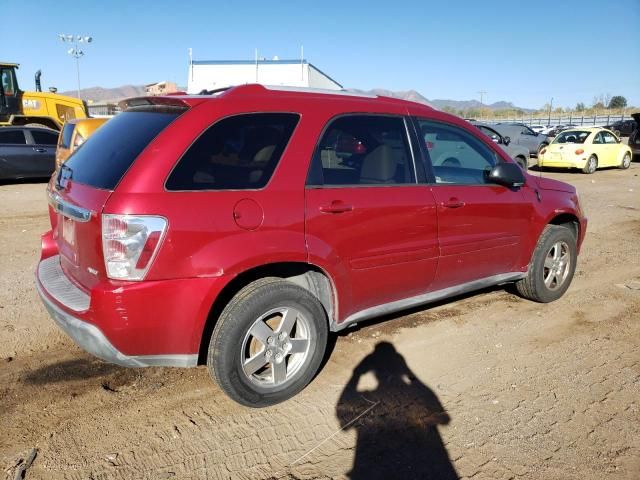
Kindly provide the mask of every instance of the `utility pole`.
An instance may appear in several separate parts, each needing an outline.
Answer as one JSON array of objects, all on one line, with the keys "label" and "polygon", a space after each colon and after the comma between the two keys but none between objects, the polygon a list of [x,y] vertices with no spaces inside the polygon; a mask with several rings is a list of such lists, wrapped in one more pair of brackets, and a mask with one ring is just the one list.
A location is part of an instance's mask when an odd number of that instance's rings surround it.
[{"label": "utility pole", "polygon": [[487,91],[482,90],[477,92],[480,96],[480,102],[482,106],[483,104],[483,98],[487,93]]},{"label": "utility pole", "polygon": [[553,105],[553,96],[550,101],[549,107],[548,118],[548,125],[551,126],[551,113]]},{"label": "utility pole", "polygon": [[77,82],[77,97],[80,98],[80,78],[79,59],[84,55],[84,51],[79,48],[79,43],[84,43],[88,44],[92,42],[92,37],[90,36],[70,35],[66,34],[59,34],[58,36],[59,40],[74,45],[66,52],[70,55],[76,60]]}]

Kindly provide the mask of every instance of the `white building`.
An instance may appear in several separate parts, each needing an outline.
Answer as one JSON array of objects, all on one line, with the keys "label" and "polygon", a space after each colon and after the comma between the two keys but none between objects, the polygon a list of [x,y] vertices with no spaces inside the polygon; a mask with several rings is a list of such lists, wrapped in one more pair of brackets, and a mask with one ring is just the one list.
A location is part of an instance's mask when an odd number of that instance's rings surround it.
[{"label": "white building", "polygon": [[305,59],[293,60],[280,60],[276,58],[272,60],[238,60],[190,61],[187,93],[196,94],[204,90],[210,90],[243,84],[254,83],[269,85],[318,88],[335,90],[342,89],[341,85]]}]

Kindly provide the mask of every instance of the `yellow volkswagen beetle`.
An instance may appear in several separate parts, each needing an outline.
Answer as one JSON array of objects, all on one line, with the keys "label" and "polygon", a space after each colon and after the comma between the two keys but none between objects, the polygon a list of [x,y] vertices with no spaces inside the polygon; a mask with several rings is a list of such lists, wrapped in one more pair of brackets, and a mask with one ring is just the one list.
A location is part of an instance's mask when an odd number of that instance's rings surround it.
[{"label": "yellow volkswagen beetle", "polygon": [[621,143],[620,139],[609,130],[599,127],[581,127],[563,131],[555,137],[552,143],[541,150],[538,157],[538,167],[580,168],[584,173],[591,174],[595,172],[597,168],[616,166],[623,169],[628,169],[631,162],[631,149],[626,145]]}]

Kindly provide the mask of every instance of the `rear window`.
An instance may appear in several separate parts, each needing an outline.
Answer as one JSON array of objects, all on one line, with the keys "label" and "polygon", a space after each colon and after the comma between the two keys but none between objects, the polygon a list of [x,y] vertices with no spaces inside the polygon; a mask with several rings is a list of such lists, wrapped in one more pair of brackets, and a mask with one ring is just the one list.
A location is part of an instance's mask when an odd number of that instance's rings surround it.
[{"label": "rear window", "polygon": [[299,115],[290,113],[256,113],[244,114],[226,118],[212,125],[200,136],[179,161],[166,183],[167,190],[217,190],[240,189],[258,189],[264,187],[270,179],[286,147],[298,121]]},{"label": "rear window", "polygon": [[59,138],[59,147],[67,149],[71,146],[71,139],[75,128],[75,124],[67,123],[64,126]]},{"label": "rear window", "polygon": [[35,144],[40,145],[49,145],[53,146],[56,145],[57,139],[57,135],[56,133],[38,130],[30,130]]},{"label": "rear window", "polygon": [[101,189],[113,190],[125,173],[145,147],[168,125],[184,110],[177,110],[173,112],[128,111],[119,114],[101,127],[79,148],[74,152],[65,165],[70,168],[73,181]]}]

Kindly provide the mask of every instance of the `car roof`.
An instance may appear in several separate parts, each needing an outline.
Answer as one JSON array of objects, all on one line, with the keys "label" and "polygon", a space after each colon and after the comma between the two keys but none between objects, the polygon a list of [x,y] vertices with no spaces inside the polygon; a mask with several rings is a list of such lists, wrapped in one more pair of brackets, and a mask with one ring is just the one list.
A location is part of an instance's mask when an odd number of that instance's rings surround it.
[{"label": "car roof", "polygon": [[278,98],[290,100],[318,100],[328,103],[334,102],[358,104],[365,102],[374,102],[380,105],[386,105],[411,109],[422,109],[435,110],[428,105],[391,97],[341,90],[336,90],[305,88],[281,86],[266,86],[258,84],[246,84],[218,91],[213,91],[209,94],[157,96],[153,97],[135,97],[123,101],[120,105],[123,110],[136,106],[152,104],[170,106],[177,106],[182,105],[192,107],[204,102],[223,100],[245,97]]}]

